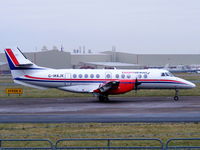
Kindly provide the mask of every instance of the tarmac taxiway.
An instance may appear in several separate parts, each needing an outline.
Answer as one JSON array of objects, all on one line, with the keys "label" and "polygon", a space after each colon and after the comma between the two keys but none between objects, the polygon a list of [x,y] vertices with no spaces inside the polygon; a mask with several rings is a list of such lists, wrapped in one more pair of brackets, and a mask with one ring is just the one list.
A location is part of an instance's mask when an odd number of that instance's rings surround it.
[{"label": "tarmac taxiway", "polygon": [[98,102],[96,98],[94,97],[68,98],[30,98],[0,99],[0,123],[59,123],[94,122],[200,122],[200,96],[182,96],[179,101],[173,101],[173,97],[111,97],[110,102],[104,103]]}]

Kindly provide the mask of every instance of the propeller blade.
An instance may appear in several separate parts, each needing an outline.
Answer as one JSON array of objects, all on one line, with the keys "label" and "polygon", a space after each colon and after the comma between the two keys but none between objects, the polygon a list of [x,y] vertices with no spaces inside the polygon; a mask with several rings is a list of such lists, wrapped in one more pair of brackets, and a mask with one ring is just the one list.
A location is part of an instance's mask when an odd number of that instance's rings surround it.
[{"label": "propeller blade", "polygon": [[139,90],[138,89],[138,85],[142,84],[141,83],[141,81],[140,83],[136,77],[135,84],[135,91]]}]

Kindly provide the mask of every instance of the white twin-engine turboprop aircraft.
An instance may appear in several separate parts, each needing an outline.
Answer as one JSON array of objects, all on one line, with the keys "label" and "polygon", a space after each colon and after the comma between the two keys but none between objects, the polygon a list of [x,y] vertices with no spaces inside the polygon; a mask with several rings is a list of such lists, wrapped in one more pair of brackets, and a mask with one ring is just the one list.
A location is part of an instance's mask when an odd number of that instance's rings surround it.
[{"label": "white twin-engine turboprop aircraft", "polygon": [[56,88],[61,90],[73,92],[88,93],[92,93],[98,96],[99,101],[108,101],[108,95],[120,94],[128,92],[132,90],[145,89],[175,89],[176,93],[173,100],[178,100],[178,89],[190,89],[195,87],[195,84],[180,78],[173,76],[169,71],[161,69],[152,69],[130,70],[106,69],[53,69],[41,67],[36,65],[27,59],[20,50],[19,48],[14,49],[6,48],[5,51],[9,66],[11,70],[12,75],[14,82],[23,85],[41,89]]}]

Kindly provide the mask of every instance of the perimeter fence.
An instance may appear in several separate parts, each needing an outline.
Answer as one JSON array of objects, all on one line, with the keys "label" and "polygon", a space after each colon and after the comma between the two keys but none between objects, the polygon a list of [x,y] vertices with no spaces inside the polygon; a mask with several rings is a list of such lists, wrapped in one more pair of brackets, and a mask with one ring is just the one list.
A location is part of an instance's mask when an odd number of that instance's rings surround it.
[{"label": "perimeter fence", "polygon": [[120,149],[126,149],[151,150],[172,150],[176,149],[180,150],[187,150],[198,149],[200,150],[200,138],[176,138],[170,139],[164,144],[162,140],[158,139],[147,138],[139,139],[113,139],[109,138],[111,139],[61,139],[56,141],[55,144],[51,141],[47,139],[0,139],[0,150],[45,150],[50,150],[77,149],[75,150],[84,149],[84,150],[91,149],[105,150]]}]

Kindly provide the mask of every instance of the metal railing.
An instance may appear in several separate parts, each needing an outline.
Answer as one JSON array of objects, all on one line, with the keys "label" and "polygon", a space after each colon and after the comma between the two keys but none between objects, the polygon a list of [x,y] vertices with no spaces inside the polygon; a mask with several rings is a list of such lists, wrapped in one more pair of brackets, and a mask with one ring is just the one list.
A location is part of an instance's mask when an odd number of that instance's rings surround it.
[{"label": "metal railing", "polygon": [[[170,139],[166,142],[166,146],[165,148],[166,150],[179,149],[188,149],[186,150],[191,149],[200,149],[200,145],[199,143],[199,146],[195,145],[197,146],[191,145],[193,144],[192,141],[199,141],[198,144],[199,142],[200,144],[200,138],[172,138],[174,139]],[[182,146],[177,146],[176,145],[177,141],[179,144],[180,145],[182,144]],[[184,140],[185,144],[187,141],[188,145],[185,145],[183,142]],[[170,144],[172,145],[174,146],[170,146]]]},{"label": "metal railing", "polygon": [[[42,149],[49,150],[54,150],[54,146],[52,142],[50,140],[44,139],[0,139],[0,150],[17,150],[15,149],[19,150],[26,149],[37,150],[35,149],[40,150],[44,150]],[[38,146],[40,145],[43,144],[47,146]]]},{"label": "metal railing", "polygon": [[[143,138],[145,139],[61,139],[57,141],[55,145],[55,149],[156,149],[163,150],[164,147],[163,142],[159,139],[147,139]],[[150,142],[147,144],[151,145],[155,145],[154,146],[139,146],[141,145],[143,144],[144,145],[144,142]],[[113,143],[117,141],[122,143],[121,144],[121,145]],[[79,146],[73,145],[74,141],[77,144],[79,144]],[[88,146],[80,146],[84,143],[84,144],[88,144]],[[157,144],[155,144],[151,143],[153,142]],[[92,145],[89,144],[92,143]],[[139,145],[138,146],[134,146],[137,145]],[[134,143],[135,145],[133,145]]]},{"label": "metal railing", "polygon": [[[110,138],[96,139],[92,139],[86,138],[88,139],[61,139],[56,141],[56,142],[54,146],[53,142],[47,139],[0,139],[0,150],[25,150],[44,150],[44,149],[48,150],[52,150],[73,149],[124,149],[146,149],[144,150],[151,149],[167,150],[178,149],[188,149],[186,150],[195,149],[200,149],[200,138],[177,138],[169,139],[165,144],[159,139],[154,138],[154,139],[150,138],[132,139],[118,139],[114,138],[108,139]],[[199,143],[199,147],[198,145],[194,145],[194,143]]]}]

